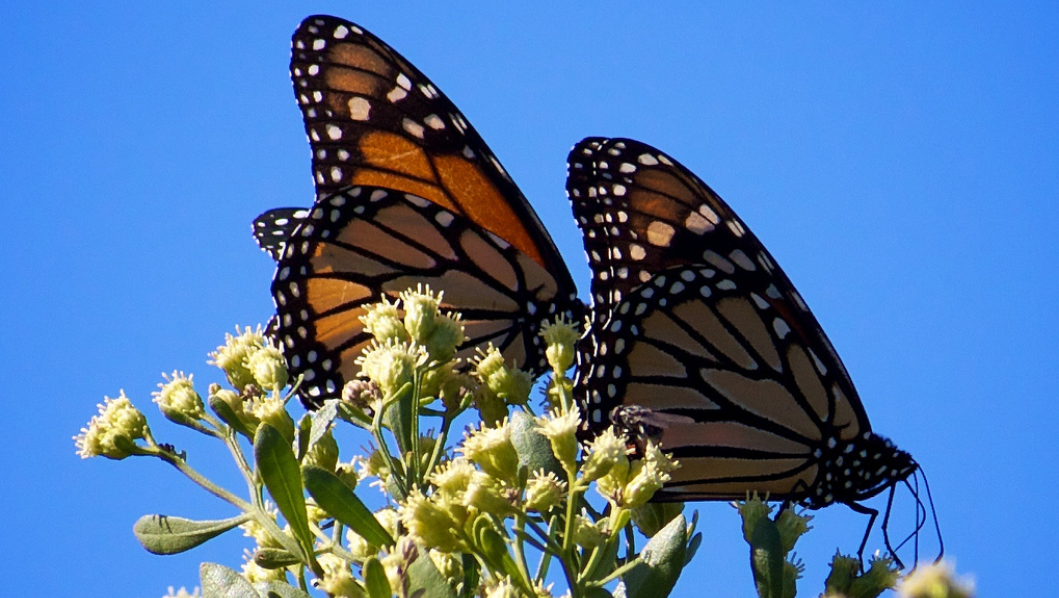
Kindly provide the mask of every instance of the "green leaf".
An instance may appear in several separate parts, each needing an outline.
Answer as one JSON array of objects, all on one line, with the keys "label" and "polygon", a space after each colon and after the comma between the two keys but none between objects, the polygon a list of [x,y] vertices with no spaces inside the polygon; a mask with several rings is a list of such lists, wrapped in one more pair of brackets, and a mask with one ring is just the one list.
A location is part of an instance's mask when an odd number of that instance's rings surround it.
[{"label": "green leaf", "polygon": [[510,415],[509,424],[511,431],[511,440],[519,457],[520,465],[525,465],[530,473],[542,470],[553,473],[561,480],[566,479],[562,466],[553,454],[549,440],[537,431],[534,418],[524,411],[516,410]]},{"label": "green leaf", "polygon": [[266,569],[276,569],[299,563],[299,558],[288,551],[280,548],[258,548],[253,555],[254,562],[259,566]]},{"label": "green leaf", "polygon": [[685,565],[691,562],[701,545],[702,539],[702,535],[701,532],[693,535],[688,544],[687,551],[687,556],[685,561]]},{"label": "green leaf", "polygon": [[412,435],[413,425],[412,420],[416,415],[413,406],[413,383],[406,383],[399,390],[395,392],[392,398],[388,397],[384,407],[383,420],[392,432],[397,443],[399,455],[405,455],[412,451],[413,445],[413,439]]},{"label": "green leaf", "polygon": [[200,567],[200,579],[202,586],[202,598],[262,598],[260,594],[255,589],[252,584],[236,571],[218,564],[210,563],[202,563]]},{"label": "green leaf", "polygon": [[365,563],[362,570],[363,577],[367,590],[369,598],[391,598],[393,592],[383,567],[376,557],[371,557]]},{"label": "green leaf", "polygon": [[471,554],[463,553],[462,555],[463,583],[461,593],[461,597],[470,598],[473,594],[474,589],[478,586],[480,579],[479,563]]},{"label": "green leaf", "polygon": [[686,559],[687,539],[687,522],[682,514],[675,518],[654,536],[645,546],[638,557],[639,564],[623,577],[627,598],[665,598],[673,588],[683,568]]},{"label": "green leaf", "polygon": [[212,394],[208,399],[208,403],[211,409],[223,422],[232,428],[238,433],[248,438],[252,438],[252,431],[248,429],[243,421],[238,417],[229,404],[219,399]]},{"label": "green leaf", "polygon": [[307,555],[311,555],[313,542],[309,527],[299,465],[289,444],[278,430],[266,423],[261,423],[257,430],[254,442],[254,454],[259,474],[275,504],[290,525],[293,534]]},{"label": "green leaf", "polygon": [[183,518],[160,515],[146,515],[138,519],[133,528],[134,534],[143,547],[149,552],[160,555],[170,555],[180,553],[195,547],[249,520],[250,516],[243,514],[229,519],[221,520],[197,521]]},{"label": "green leaf", "polygon": [[420,556],[408,567],[408,594],[417,598],[457,598],[446,579],[436,567],[430,557],[422,552]]},{"label": "green leaf", "polygon": [[585,590],[584,594],[585,598],[612,598],[612,594],[604,588],[600,587],[590,587]]},{"label": "green leaf", "polygon": [[751,567],[760,598],[783,598],[783,572],[785,555],[783,551],[779,531],[774,521],[767,517],[763,517],[755,525],[750,539],[751,551]]},{"label": "green leaf", "polygon": [[311,449],[326,433],[330,428],[337,416],[337,406],[341,401],[337,399],[328,399],[320,408],[312,412],[312,432],[310,436],[308,448]]},{"label": "green leaf", "polygon": [[263,598],[311,598],[310,595],[295,587],[283,582],[272,581],[254,583],[253,586]]},{"label": "green leaf", "polygon": [[316,466],[307,466],[301,471],[305,486],[318,505],[337,520],[350,528],[373,545],[382,547],[394,545],[394,541],[390,535],[353,491],[334,474]]},{"label": "green leaf", "polygon": [[294,444],[297,448],[296,457],[299,463],[303,461],[310,447],[310,439],[312,432],[313,420],[310,414],[306,413],[299,419],[297,427],[295,440]]}]

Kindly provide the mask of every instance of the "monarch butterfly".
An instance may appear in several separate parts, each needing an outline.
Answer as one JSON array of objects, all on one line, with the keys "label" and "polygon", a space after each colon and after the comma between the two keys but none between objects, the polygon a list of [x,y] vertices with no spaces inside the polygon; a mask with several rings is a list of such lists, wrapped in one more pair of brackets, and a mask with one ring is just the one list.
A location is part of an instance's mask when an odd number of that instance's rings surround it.
[{"label": "monarch butterfly", "polygon": [[[815,508],[842,502],[875,520],[878,512],[859,503],[908,480],[919,468],[910,455],[874,433],[844,366],[803,300],[762,245],[721,199],[687,169],[654,148],[632,140],[591,138],[578,143],[570,153],[567,189],[593,271],[588,329],[579,344],[576,383],[589,435],[616,421],[654,436],[684,464],[656,498],[673,501],[742,499],[750,490]],[[317,199],[311,209],[284,208],[264,213],[253,224],[259,243],[279,261],[271,289],[278,309],[273,335],[280,340],[294,374],[303,376],[302,396],[310,407],[336,395],[355,372],[354,360],[369,340],[358,317],[368,305],[423,281],[444,292],[445,307],[463,312],[471,347],[490,341],[531,372],[545,369],[537,332],[541,322],[561,312],[577,320],[583,310],[569,272],[532,208],[466,119],[424,75],[383,42],[350,21],[316,15],[305,20],[294,34],[291,74],[312,150]]]},{"label": "monarch butterfly", "polygon": [[[870,517],[869,532],[879,512],[860,503],[876,495],[907,481],[920,467],[910,455],[873,432],[860,399],[840,358],[801,296],[758,239],[710,188],[676,161],[649,145],[627,139],[587,138],[570,152],[567,189],[592,267],[593,321],[581,343],[575,387],[582,401],[590,429],[597,430],[617,420],[655,436],[683,465],[655,498],[662,501],[736,500],[753,490],[814,509],[840,502]],[[917,497],[917,531],[922,506]]]},{"label": "monarch butterfly", "polygon": [[312,165],[317,197],[311,209],[283,208],[264,213],[254,222],[254,233],[262,247],[279,260],[271,289],[278,311],[272,333],[281,342],[293,374],[303,376],[302,397],[311,406],[338,395],[357,370],[353,363],[370,339],[359,319],[366,306],[423,282],[444,293],[443,307],[462,311],[467,337],[463,354],[490,341],[510,360],[535,373],[543,371],[545,360],[538,331],[541,323],[559,314],[579,319],[582,308],[572,279],[553,242],[526,199],[469,122],[427,77],[382,41],[353,23],[327,15],[306,18],[293,35],[290,72],[312,151]]}]

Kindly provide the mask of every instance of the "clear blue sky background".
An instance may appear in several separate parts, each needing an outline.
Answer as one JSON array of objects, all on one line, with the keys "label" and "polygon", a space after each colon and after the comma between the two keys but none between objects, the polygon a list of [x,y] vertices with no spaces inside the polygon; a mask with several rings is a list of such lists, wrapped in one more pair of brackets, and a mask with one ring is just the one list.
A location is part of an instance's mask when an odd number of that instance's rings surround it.
[{"label": "clear blue sky background", "polygon": [[[302,17],[324,11],[359,22],[395,47],[435,81],[474,123],[541,214],[582,286],[588,279],[579,237],[563,194],[565,153],[587,135],[628,136],[650,142],[682,161],[725,197],[780,261],[824,325],[857,383],[875,428],[914,454],[930,477],[948,552],[987,595],[1030,595],[1053,585],[1057,509],[1047,500],[1059,494],[1057,423],[1059,207],[1059,8],[1053,2],[750,3],[545,3],[532,8],[392,2],[96,2],[79,4],[11,0],[0,4],[0,200],[7,223],[0,238],[0,363],[10,424],[0,443],[4,595],[161,597],[168,584],[196,586],[198,561],[237,563],[243,540],[237,533],[184,557],[152,557],[139,548],[129,529],[138,515],[151,512],[220,518],[233,512],[155,461],[79,461],[70,439],[94,412],[96,403],[122,389],[145,409],[162,371],[181,369],[215,381],[205,357],[234,325],[262,322],[270,315],[270,262],[248,235],[251,218],[270,207],[310,203],[309,150],[288,80],[289,36]],[[736,514],[724,504],[700,504],[704,546],[676,590],[678,596],[753,596]],[[864,521],[840,506],[820,512],[799,553],[809,565],[800,595],[815,596],[834,548],[855,551]],[[154,416],[158,436],[189,451],[192,465],[232,483],[232,466],[212,448]],[[907,531],[912,521],[904,516],[892,528]]]}]

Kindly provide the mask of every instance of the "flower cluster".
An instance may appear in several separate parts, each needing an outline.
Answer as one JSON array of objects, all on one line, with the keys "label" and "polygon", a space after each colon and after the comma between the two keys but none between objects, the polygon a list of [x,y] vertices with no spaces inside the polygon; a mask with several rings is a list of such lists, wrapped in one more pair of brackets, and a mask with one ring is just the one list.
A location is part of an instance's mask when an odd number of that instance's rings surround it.
[{"label": "flower cluster", "polygon": [[[200,395],[192,375],[177,371],[165,376],[153,400],[167,420],[224,442],[251,490],[245,499],[219,487],[190,467],[184,454],[154,440],[146,419],[122,392],[117,399],[106,398],[98,413],[75,439],[80,456],[119,459],[134,455],[161,457],[206,490],[239,509],[240,515],[224,521],[196,521],[174,517],[145,516],[134,526],[138,538],[151,552],[170,554],[191,548],[237,526],[254,542],[239,573],[214,565],[203,566],[231,583],[290,584],[340,597],[433,595],[502,598],[545,598],[553,595],[549,568],[560,568],[570,596],[605,595],[618,579],[631,584],[649,568],[652,587],[626,595],[666,595],[700,537],[682,516],[683,504],[650,502],[679,465],[654,442],[610,427],[587,439],[568,373],[574,362],[579,331],[563,318],[543,325],[541,334],[551,374],[545,389],[543,415],[534,415],[533,379],[490,344],[464,362],[466,336],[461,315],[444,311],[443,295],[421,287],[369,307],[360,320],[374,339],[356,362],[360,370],[336,398],[295,421],[287,407],[299,384],[291,380],[282,353],[259,328],[236,329],[210,356],[229,384],[212,384]],[[760,596],[791,597],[802,566],[789,556],[798,538],[809,530],[809,517],[787,508],[771,518],[772,508],[757,498],[738,504]],[[827,586],[828,596],[873,596],[894,585],[898,575],[889,559],[875,559],[863,574],[858,559],[836,557]],[[933,596],[970,597],[970,589],[942,567],[908,578],[899,591],[911,598]],[[334,431],[346,422],[371,433],[370,450],[343,463]],[[371,511],[360,498],[365,477],[384,492],[388,504]],[[478,420],[455,442],[455,420],[476,414]],[[637,553],[633,529],[651,539]],[[308,595],[293,587],[282,594]]]}]

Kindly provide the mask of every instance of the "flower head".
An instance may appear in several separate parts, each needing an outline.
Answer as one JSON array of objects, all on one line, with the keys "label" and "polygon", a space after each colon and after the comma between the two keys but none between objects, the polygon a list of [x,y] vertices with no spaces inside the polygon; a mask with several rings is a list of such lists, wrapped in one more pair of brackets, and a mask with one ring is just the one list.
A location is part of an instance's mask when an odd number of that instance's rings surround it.
[{"label": "flower head", "polygon": [[608,427],[588,444],[586,457],[581,467],[582,478],[587,482],[594,481],[607,474],[613,466],[621,460],[625,460],[628,449],[624,436],[619,436],[613,427]]},{"label": "flower head", "polygon": [[388,399],[397,393],[404,385],[412,382],[416,367],[424,364],[426,360],[426,353],[420,346],[401,342],[388,342],[384,345],[376,341],[356,360],[362,369],[362,374],[371,380],[378,387],[383,398]]},{"label": "flower head", "polygon": [[578,448],[576,435],[581,421],[578,411],[572,410],[565,412],[557,408],[545,416],[537,419],[538,428],[540,433],[548,438],[554,455],[568,472],[575,471]]},{"label": "flower head", "polygon": [[540,334],[544,338],[546,345],[546,357],[554,372],[561,375],[569,369],[573,363],[576,352],[575,345],[580,335],[572,324],[566,321],[564,317],[559,317],[553,322],[544,323]]},{"label": "flower head", "polygon": [[429,548],[433,548],[446,552],[457,552],[461,550],[462,544],[456,532],[458,524],[452,517],[447,510],[421,493],[418,488],[413,488],[399,511],[401,520],[413,539]]},{"label": "flower head", "polygon": [[560,504],[565,497],[567,485],[564,481],[559,480],[555,473],[539,470],[533,473],[527,484],[525,502],[526,509],[538,511],[543,513]]},{"label": "flower head", "polygon": [[86,428],[82,428],[80,434],[74,437],[78,452],[82,458],[102,456],[113,459],[122,459],[132,454],[142,454],[143,450],[135,444],[135,440],[144,438],[147,430],[146,417],[130,401],[121,390],[117,399],[105,397],[104,402],[99,405],[99,415],[92,417]]},{"label": "flower head", "polygon": [[262,347],[250,353],[246,360],[245,366],[252,376],[257,386],[263,389],[277,391],[286,386],[289,376],[286,362],[281,351],[270,342],[266,342]]},{"label": "flower head", "polygon": [[295,423],[286,409],[286,405],[282,398],[274,395],[259,395],[252,398],[250,410],[253,417],[263,423],[267,423],[278,430],[288,441],[294,441]]},{"label": "flower head", "polygon": [[154,401],[167,419],[181,425],[194,426],[196,422],[205,416],[204,404],[199,394],[195,391],[192,376],[187,376],[182,372],[174,371],[171,377],[163,374],[166,382],[158,385],[160,390],[153,393]]},{"label": "flower head", "polygon": [[348,562],[333,554],[322,554],[317,559],[323,571],[323,576],[315,581],[314,586],[332,596],[341,597],[358,598],[367,594],[353,577]]},{"label": "flower head", "polygon": [[457,449],[466,457],[476,464],[487,474],[497,479],[512,483],[517,479],[519,464],[519,458],[511,439],[511,430],[505,419],[496,427],[490,428],[483,425],[479,428],[470,432],[466,435],[461,447]]},{"label": "flower head", "polygon": [[359,318],[365,326],[365,331],[371,334],[379,344],[395,343],[406,343],[411,339],[400,316],[398,303],[390,303],[387,297],[383,296],[381,301],[368,307],[366,313]]},{"label": "flower head", "polygon": [[210,354],[212,359],[211,363],[223,370],[232,386],[241,392],[246,385],[254,382],[254,376],[246,365],[247,358],[265,344],[264,336],[260,326],[253,328],[247,327],[241,331],[237,325],[236,329],[237,335],[225,334],[225,344],[218,347],[216,351]]},{"label": "flower head", "polygon": [[[975,590],[973,580],[966,578],[956,578],[953,563],[946,561],[937,563],[921,566],[904,578],[897,588],[898,595],[904,598],[970,598],[974,596]],[[875,561],[872,561],[872,569],[864,575],[870,575],[875,568]]]},{"label": "flower head", "polygon": [[417,285],[416,290],[408,290],[401,293],[400,297],[405,310],[404,325],[412,341],[417,343],[424,344],[434,330],[436,320],[438,316],[438,309],[443,293],[439,293],[435,296],[430,290],[429,286]]}]

